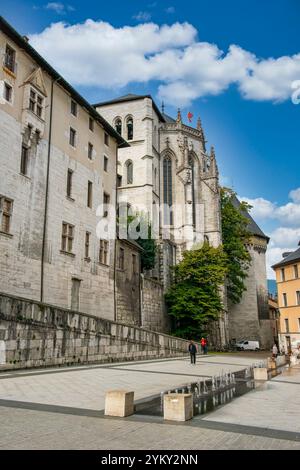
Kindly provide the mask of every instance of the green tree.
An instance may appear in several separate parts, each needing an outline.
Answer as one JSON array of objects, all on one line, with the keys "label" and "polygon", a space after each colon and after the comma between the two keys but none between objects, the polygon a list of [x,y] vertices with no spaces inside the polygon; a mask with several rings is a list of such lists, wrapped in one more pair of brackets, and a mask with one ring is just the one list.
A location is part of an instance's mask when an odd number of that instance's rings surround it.
[{"label": "green tree", "polygon": [[143,248],[143,250],[141,254],[141,267],[142,271],[153,269],[155,267],[156,253],[156,249],[157,249],[155,241],[152,237],[152,228],[151,223],[148,223],[148,237],[146,238],[141,238],[141,237],[136,240],[139,245]]},{"label": "green tree", "polygon": [[246,288],[244,282],[247,276],[247,271],[251,261],[251,257],[246,246],[249,241],[251,235],[248,228],[249,220],[244,214],[251,208],[247,203],[238,201],[234,192],[227,188],[221,188],[221,209],[222,231],[223,249],[227,256],[227,275],[226,279],[227,291],[227,295],[231,302],[235,303],[239,303],[243,293]]},{"label": "green tree", "polygon": [[212,320],[217,319],[219,314],[223,308],[221,296],[221,291],[227,271],[227,258],[222,247],[215,248],[205,242],[201,248],[184,252],[182,261],[173,268],[174,274],[174,281],[166,294],[166,300],[169,310],[169,314],[175,318],[176,327],[174,333],[175,335],[187,338],[199,338],[208,323]]},{"label": "green tree", "polygon": [[[136,241],[143,249],[141,256],[141,267],[142,271],[150,270],[155,267],[156,253],[157,248],[156,243],[153,237],[151,224],[147,215],[143,213],[129,213],[129,210],[126,204],[121,216],[120,213],[117,219],[118,229],[118,233],[126,234],[127,237]],[[138,234],[142,235],[137,238]]]}]

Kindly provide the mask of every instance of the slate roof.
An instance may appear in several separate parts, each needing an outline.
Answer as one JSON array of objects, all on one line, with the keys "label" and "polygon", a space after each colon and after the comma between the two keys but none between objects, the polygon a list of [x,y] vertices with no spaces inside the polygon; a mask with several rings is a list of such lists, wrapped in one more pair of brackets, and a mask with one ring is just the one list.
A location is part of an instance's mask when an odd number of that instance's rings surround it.
[{"label": "slate roof", "polygon": [[279,262],[272,266],[273,269],[279,267],[291,264],[292,263],[298,261],[300,261],[300,247],[294,251],[284,258]]},{"label": "slate roof", "polygon": [[[249,222],[248,227],[249,232],[254,235],[265,239],[269,242],[269,237],[266,235],[264,233],[257,224],[252,217],[248,211],[242,211],[244,216],[247,218]],[[237,198],[236,196],[233,196],[232,201],[233,205],[237,208],[241,208],[241,203]]]},{"label": "slate roof", "polygon": [[164,113],[162,113],[163,116],[165,120],[165,122],[174,123],[177,121],[168,115]]}]

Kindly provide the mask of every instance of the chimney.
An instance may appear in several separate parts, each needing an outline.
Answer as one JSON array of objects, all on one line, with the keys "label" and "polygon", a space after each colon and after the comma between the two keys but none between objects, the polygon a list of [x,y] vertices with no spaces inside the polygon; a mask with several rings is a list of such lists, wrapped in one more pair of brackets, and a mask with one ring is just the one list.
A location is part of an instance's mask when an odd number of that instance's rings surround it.
[{"label": "chimney", "polygon": [[29,42],[29,37],[25,35],[23,37],[24,41]]}]

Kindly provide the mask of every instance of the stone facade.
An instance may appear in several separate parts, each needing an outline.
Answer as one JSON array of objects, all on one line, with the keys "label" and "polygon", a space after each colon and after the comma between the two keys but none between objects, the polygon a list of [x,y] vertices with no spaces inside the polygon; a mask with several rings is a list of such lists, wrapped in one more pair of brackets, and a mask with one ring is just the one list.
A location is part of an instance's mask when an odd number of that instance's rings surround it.
[{"label": "stone facade", "polygon": [[145,326],[141,318],[141,277],[140,279],[141,248],[138,244],[127,240],[118,240],[117,245],[116,283],[116,321],[141,326],[141,325]]},{"label": "stone facade", "polygon": [[[0,189],[0,287],[1,291],[35,300],[40,300],[65,308],[73,308],[114,320],[115,316],[114,290],[115,286],[114,274],[115,248],[114,236],[106,237],[107,245],[101,249],[107,252],[101,259],[99,238],[97,232],[98,223],[104,219],[102,206],[105,194],[109,196],[111,205],[115,207],[116,195],[116,161],[117,147],[126,143],[90,105],[31,48],[29,44],[1,20],[0,31],[0,54],[4,61],[0,68],[0,83],[2,92],[0,103],[0,166],[1,170]],[[106,221],[115,228],[114,220],[109,212]],[[3,211],[8,205],[10,211],[8,224]],[[13,59],[7,60],[7,49],[13,52]],[[11,91],[5,94],[7,85]],[[70,130],[74,130],[73,141]],[[63,231],[67,232],[63,238]]]},{"label": "stone facade", "polygon": [[15,369],[29,367],[41,367],[46,366],[121,361],[183,356],[187,354],[188,348],[188,341],[155,332],[106,320],[97,316],[92,316],[72,311],[60,309],[54,306],[6,295],[0,294],[0,347],[1,369]]},{"label": "stone facade", "polygon": [[251,256],[251,263],[247,273],[248,275],[245,281],[246,289],[244,292],[240,303],[236,304],[229,303],[228,308],[229,333],[231,342],[239,341],[244,339],[251,340],[258,340],[262,349],[271,348],[274,340],[273,336],[272,323],[269,316],[268,303],[268,296],[266,270],[265,254],[267,247],[267,242],[266,238],[258,237],[252,237],[252,243],[247,247]]},{"label": "stone facade", "polygon": [[166,332],[170,331],[170,318],[166,310],[164,299],[164,294],[163,287],[162,283],[150,277],[142,276],[141,290],[142,300],[142,323],[143,327],[148,328],[155,331]]}]

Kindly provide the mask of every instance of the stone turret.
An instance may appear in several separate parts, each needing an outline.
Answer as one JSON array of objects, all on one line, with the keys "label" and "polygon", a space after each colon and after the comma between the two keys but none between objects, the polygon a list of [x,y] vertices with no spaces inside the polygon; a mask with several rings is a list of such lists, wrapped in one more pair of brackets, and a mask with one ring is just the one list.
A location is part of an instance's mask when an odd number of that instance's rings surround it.
[{"label": "stone turret", "polygon": [[178,123],[182,123],[182,120],[180,108],[178,108],[177,117],[176,122]]},{"label": "stone turret", "polygon": [[204,152],[206,152],[206,142],[203,127],[202,129],[202,125],[200,117],[198,117],[197,124],[197,130],[198,130],[200,134],[200,138],[202,142],[203,146]]},{"label": "stone turret", "polygon": [[210,159],[210,170],[211,176],[218,178],[219,174],[218,167],[217,165],[215,153],[214,146],[211,146]]}]

